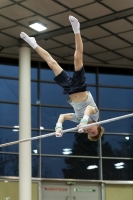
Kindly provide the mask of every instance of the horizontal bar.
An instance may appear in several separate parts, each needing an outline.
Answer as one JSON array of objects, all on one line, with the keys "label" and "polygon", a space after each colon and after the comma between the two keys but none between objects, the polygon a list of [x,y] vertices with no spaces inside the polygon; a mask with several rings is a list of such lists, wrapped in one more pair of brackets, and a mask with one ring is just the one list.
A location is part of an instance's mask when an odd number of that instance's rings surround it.
[{"label": "horizontal bar", "polygon": [[[43,135],[30,138],[20,140],[16,141],[3,144],[0,145],[0,147],[10,146],[11,145],[18,144],[20,143],[29,141],[34,140],[41,138],[44,138],[52,136],[56,134],[56,132],[52,132],[52,133],[45,134]],[[131,114],[125,115],[118,117],[113,118],[101,121],[90,124],[88,124],[84,126],[80,127],[82,128],[93,127],[91,126],[102,124],[107,123],[118,120],[130,117],[133,117],[133,113]],[[76,127],[68,129],[62,131],[62,133],[64,133],[78,130],[78,128]]]}]

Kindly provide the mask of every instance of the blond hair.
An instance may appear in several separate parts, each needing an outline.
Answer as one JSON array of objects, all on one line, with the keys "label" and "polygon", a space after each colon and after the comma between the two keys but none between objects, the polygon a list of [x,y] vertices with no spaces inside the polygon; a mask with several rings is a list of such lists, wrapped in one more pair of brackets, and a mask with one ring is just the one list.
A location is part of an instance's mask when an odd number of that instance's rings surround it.
[{"label": "blond hair", "polygon": [[100,124],[97,129],[98,129],[98,134],[96,136],[92,137],[93,136],[88,135],[88,139],[92,141],[96,141],[101,138],[104,132],[104,129]]}]

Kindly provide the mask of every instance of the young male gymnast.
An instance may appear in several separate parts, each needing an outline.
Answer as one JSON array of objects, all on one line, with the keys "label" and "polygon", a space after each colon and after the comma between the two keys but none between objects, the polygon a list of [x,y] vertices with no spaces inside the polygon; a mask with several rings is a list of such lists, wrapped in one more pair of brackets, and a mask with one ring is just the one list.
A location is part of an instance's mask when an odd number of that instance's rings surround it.
[{"label": "young male gymnast", "polygon": [[63,92],[64,94],[68,94],[69,99],[69,103],[73,108],[75,112],[76,113],[71,113],[61,114],[59,117],[55,128],[57,137],[61,137],[62,135],[62,129],[63,129],[62,125],[65,120],[70,120],[79,123],[78,128],[78,132],[84,132],[88,134],[88,139],[92,140],[90,141],[95,141],[99,139],[103,134],[104,130],[101,126],[102,125],[95,125],[91,127],[87,128],[82,128],[80,127],[91,123],[97,122],[99,117],[99,113],[98,109],[90,92],[86,90],[87,86],[84,68],[83,65],[83,45],[80,33],[80,25],[78,21],[75,17],[71,16],[69,16],[69,20],[71,24],[73,31],[75,35],[75,43],[74,64],[74,72],[73,77],[70,77],[61,67],[51,56],[47,51],[41,48],[33,37],[29,37],[26,33],[22,32],[21,31],[20,37],[24,40],[46,61],[48,65],[53,71],[55,75],[54,79],[58,85],[59,85],[63,88]]}]

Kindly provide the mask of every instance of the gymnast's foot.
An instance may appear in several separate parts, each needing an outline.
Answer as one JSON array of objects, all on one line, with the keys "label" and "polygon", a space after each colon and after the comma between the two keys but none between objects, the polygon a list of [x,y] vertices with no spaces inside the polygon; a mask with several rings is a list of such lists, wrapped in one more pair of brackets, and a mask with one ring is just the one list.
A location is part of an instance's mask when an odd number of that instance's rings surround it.
[{"label": "gymnast's foot", "polygon": [[80,24],[76,18],[70,15],[69,18],[69,20],[72,26],[72,28],[74,32],[74,34],[76,34],[80,33]]},{"label": "gymnast's foot", "polygon": [[36,41],[34,37],[29,37],[26,33],[22,32],[20,33],[20,37],[24,40],[34,49],[39,45],[37,44]]}]

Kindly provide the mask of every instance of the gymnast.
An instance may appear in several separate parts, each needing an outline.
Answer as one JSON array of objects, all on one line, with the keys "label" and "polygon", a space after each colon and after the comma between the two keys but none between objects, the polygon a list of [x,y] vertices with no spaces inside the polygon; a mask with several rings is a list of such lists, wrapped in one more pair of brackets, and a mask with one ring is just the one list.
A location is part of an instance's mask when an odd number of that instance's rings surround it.
[{"label": "gymnast", "polygon": [[63,92],[64,94],[68,94],[68,100],[69,104],[73,107],[75,113],[71,113],[61,114],[60,115],[56,124],[55,131],[56,129],[56,137],[61,137],[63,128],[62,125],[65,120],[70,120],[75,122],[78,123],[78,132],[80,133],[84,132],[88,134],[88,139],[92,141],[96,141],[103,136],[104,128],[99,124],[100,125],[95,125],[88,128],[82,128],[82,126],[92,123],[97,122],[99,118],[99,111],[90,92],[86,90],[87,86],[85,71],[83,65],[83,45],[80,33],[80,25],[78,21],[75,17],[71,16],[69,16],[69,20],[71,24],[73,31],[75,35],[75,43],[74,64],[74,72],[72,77],[69,76],[66,71],[62,69],[60,65],[53,59],[49,53],[38,45],[34,37],[29,37],[26,33],[22,32],[21,31],[20,37],[24,40],[45,60],[48,65],[53,71],[55,75],[55,79],[54,77],[55,82],[63,88]]}]

